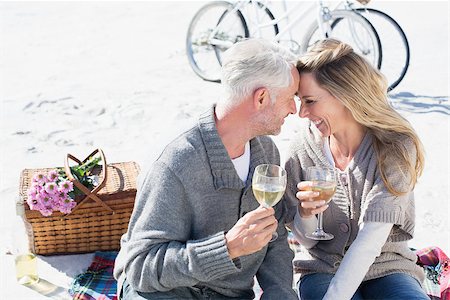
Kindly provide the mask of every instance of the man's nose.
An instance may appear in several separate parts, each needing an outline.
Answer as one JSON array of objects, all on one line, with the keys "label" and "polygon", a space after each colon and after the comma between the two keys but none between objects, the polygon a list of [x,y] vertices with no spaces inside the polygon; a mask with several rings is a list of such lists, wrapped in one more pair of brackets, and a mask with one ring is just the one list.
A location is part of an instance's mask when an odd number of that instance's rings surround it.
[{"label": "man's nose", "polygon": [[299,112],[299,117],[302,118],[306,118],[308,116],[309,112],[305,106],[304,105],[300,105]]},{"label": "man's nose", "polygon": [[290,106],[290,114],[296,114],[297,110],[296,104],[295,100],[293,101],[292,102]]}]

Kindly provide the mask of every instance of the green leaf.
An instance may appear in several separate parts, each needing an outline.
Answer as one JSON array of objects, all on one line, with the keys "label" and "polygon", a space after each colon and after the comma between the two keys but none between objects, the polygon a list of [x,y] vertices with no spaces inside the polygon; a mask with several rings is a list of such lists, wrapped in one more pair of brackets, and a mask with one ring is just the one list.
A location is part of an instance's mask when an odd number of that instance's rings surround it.
[{"label": "green leaf", "polygon": [[[92,156],[87,159],[86,162],[80,165],[70,166],[70,170],[74,179],[78,180],[82,184],[89,189],[93,189],[95,187],[93,178],[91,177],[91,173],[94,168],[100,164],[102,158],[98,155],[96,156]],[[85,194],[74,185],[74,190],[68,194],[72,199],[83,195]],[[64,168],[57,168],[60,180],[66,180],[68,179]]]}]

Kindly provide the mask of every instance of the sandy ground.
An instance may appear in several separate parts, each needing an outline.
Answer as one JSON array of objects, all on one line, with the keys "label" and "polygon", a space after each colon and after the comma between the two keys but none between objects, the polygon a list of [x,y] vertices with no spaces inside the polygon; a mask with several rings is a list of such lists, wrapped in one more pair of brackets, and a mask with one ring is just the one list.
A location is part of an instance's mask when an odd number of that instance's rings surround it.
[{"label": "sandy ground", "polygon": [[[2,2],[0,6],[0,129],[1,160],[0,181],[0,196],[3,215],[0,221],[0,231],[3,237],[0,241],[0,299],[68,299],[66,288],[74,275],[82,272],[88,265],[92,255],[40,257],[39,263],[41,282],[32,289],[15,284],[12,256],[5,254],[11,249],[12,235],[18,235],[15,214],[20,171],[25,168],[62,166],[66,152],[82,158],[97,147],[103,148],[110,162],[134,160],[143,166],[152,161],[164,145],[199,114],[217,100],[220,94],[220,85],[203,81],[191,71],[184,52],[184,40],[189,21],[202,2],[68,2],[28,3]],[[426,148],[426,169],[416,188],[417,221],[415,238],[410,243],[411,247],[439,246],[450,255],[449,232],[449,141],[450,131],[448,35],[449,30],[448,1],[434,2],[430,1],[402,2],[378,1],[372,5],[389,13],[400,23],[408,36],[412,52],[410,68],[404,81],[391,94],[393,105],[414,125]],[[283,155],[296,128],[298,116],[290,116],[280,136],[274,137]]]}]

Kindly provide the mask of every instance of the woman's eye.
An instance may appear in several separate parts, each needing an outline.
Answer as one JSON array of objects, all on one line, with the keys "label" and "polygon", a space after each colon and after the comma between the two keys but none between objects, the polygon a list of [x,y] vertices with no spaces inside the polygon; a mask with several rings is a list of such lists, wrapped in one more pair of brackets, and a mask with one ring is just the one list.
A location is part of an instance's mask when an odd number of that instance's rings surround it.
[{"label": "woman's eye", "polygon": [[308,100],[310,99],[306,100],[305,99],[305,104],[311,104],[315,102],[314,100]]}]

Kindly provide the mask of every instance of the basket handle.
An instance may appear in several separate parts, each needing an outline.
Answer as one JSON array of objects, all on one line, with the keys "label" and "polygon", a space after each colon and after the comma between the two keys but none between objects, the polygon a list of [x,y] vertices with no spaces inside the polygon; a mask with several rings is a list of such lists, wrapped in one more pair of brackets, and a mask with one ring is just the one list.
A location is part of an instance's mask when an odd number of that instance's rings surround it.
[{"label": "basket handle", "polygon": [[[114,214],[114,210],[99,198],[96,194],[99,190],[105,186],[107,178],[107,165],[105,156],[103,152],[100,148],[95,149],[84,161],[81,161],[72,155],[68,153],[65,160],[65,171],[66,175],[71,182],[80,190],[87,196],[73,208],[72,212],[79,208],[82,204],[90,199],[94,200],[96,202],[101,205],[106,209],[110,211]],[[85,163],[89,158],[96,154],[96,152],[100,154],[102,162],[102,169],[104,173],[103,178],[99,185],[95,187],[92,191],[79,182],[72,174],[69,164],[69,159],[73,160],[79,164]]]}]

